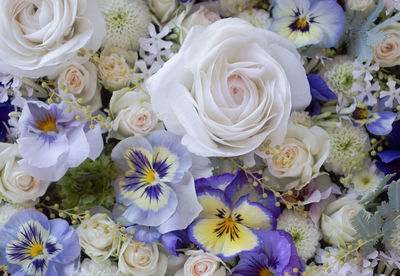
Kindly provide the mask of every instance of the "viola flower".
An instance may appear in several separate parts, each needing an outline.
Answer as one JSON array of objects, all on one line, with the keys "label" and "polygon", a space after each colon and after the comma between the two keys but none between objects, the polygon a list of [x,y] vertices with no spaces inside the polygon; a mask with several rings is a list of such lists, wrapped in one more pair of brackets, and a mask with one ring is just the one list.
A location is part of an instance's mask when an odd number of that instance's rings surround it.
[{"label": "viola flower", "polygon": [[25,210],[15,214],[0,230],[0,248],[1,256],[3,256],[2,263],[9,267],[8,272],[14,275],[53,276],[62,275],[72,275],[74,272],[79,262],[80,251],[79,238],[75,231],[65,220],[59,219],[48,220],[46,216],[35,210]]},{"label": "viola flower", "polygon": [[237,266],[232,269],[232,275],[235,276],[244,275],[251,276],[270,275],[281,276],[290,275],[294,276],[301,275],[302,267],[301,261],[297,254],[296,248],[290,235],[284,231],[279,230],[277,231],[272,231],[260,230],[258,231],[260,238],[261,236],[263,246],[258,252],[243,254]]},{"label": "viola flower", "polygon": [[[198,199],[203,208],[198,218],[189,226],[188,231],[191,241],[200,247],[201,249],[206,250],[224,259],[229,259],[238,255],[244,252],[249,252],[257,250],[262,242],[254,230],[259,229],[273,230],[276,225],[276,220],[272,211],[260,203],[251,201],[251,194],[241,195],[240,186],[244,185],[248,186],[250,185],[243,172],[235,175],[227,174],[208,178],[208,183],[214,187],[206,186],[202,183],[197,187]],[[222,184],[230,179],[228,186]],[[227,186],[224,190],[218,189]]]},{"label": "viola flower", "polygon": [[2,103],[0,103],[0,140],[4,140],[5,136],[6,137],[9,127],[8,123],[7,123],[10,118],[9,115],[9,113],[15,111],[15,107],[9,103],[9,101]]},{"label": "viola flower", "polygon": [[124,173],[115,184],[116,195],[117,201],[128,207],[123,214],[124,218],[133,224],[156,227],[161,234],[176,230],[185,229],[201,211],[201,207],[196,198],[193,175],[188,171],[192,164],[192,156],[180,142],[179,137],[166,131],[159,131],[151,132],[146,138],[140,137],[130,137],[123,140],[114,148],[111,156],[118,166]]},{"label": "viola flower", "polygon": [[388,146],[381,152],[377,152],[377,156],[381,159],[376,161],[376,165],[379,170],[385,173],[385,175],[390,174],[396,173],[397,174],[390,179],[392,180],[396,180],[400,178],[400,146],[399,142],[400,138],[400,121],[395,121],[393,125],[392,131],[388,134],[387,138]]},{"label": "viola flower", "polygon": [[336,45],[343,33],[345,24],[345,17],[342,7],[334,0],[323,0],[319,1],[307,0],[275,0],[275,6],[273,10],[273,15],[274,21],[271,27],[273,31],[281,35],[294,43],[298,48],[308,45],[316,45],[323,48],[329,48]]},{"label": "viola flower", "polygon": [[85,128],[86,124],[85,120],[77,120],[73,112],[68,113],[66,108],[63,103],[48,105],[39,101],[29,101],[25,105],[18,123],[18,129],[20,133],[20,137],[17,141],[20,153],[23,158],[19,163],[27,173],[41,180],[54,181],[58,180],[63,176],[69,168],[78,166],[87,158],[94,160],[99,156],[103,148],[103,142],[99,125],[92,130]]},{"label": "viola flower", "polygon": [[372,107],[368,107],[368,104],[363,104],[357,103],[352,109],[352,111],[349,115],[350,120],[352,121],[353,125],[357,126],[361,126],[365,125],[368,131],[373,134],[378,135],[386,135],[390,133],[392,129],[392,124],[396,118],[396,114],[392,112],[388,111],[374,112],[372,111]]},{"label": "viola flower", "polygon": [[312,97],[312,101],[310,105],[307,109],[309,111],[310,115],[317,115],[321,113],[321,106],[320,102],[327,102],[331,100],[337,100],[337,97],[333,92],[328,86],[324,80],[319,76],[315,74],[308,74],[307,76],[309,84],[310,84],[310,89]]}]

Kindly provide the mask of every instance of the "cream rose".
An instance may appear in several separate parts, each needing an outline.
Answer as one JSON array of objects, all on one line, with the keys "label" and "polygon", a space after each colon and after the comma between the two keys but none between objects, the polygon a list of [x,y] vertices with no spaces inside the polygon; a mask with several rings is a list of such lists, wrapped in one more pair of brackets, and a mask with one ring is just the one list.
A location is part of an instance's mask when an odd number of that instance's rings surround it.
[{"label": "cream rose", "polygon": [[218,13],[215,12],[208,9],[204,6],[200,5],[197,11],[196,11],[190,15],[183,21],[181,25],[183,33],[183,40],[187,35],[191,28],[197,25],[207,26],[215,22],[221,18]]},{"label": "cream rose", "polygon": [[351,242],[358,237],[358,233],[353,227],[351,222],[352,218],[360,211],[365,209],[357,200],[347,197],[343,197],[327,205],[322,215],[321,220],[321,229],[325,240],[329,243],[336,246],[340,247],[344,247],[347,242]]},{"label": "cream rose", "polygon": [[105,87],[111,89],[116,90],[121,89],[125,87],[129,84],[130,80],[131,73],[130,72],[131,68],[127,61],[127,57],[128,53],[125,54],[125,52],[121,53],[119,48],[109,47],[111,48],[106,48],[102,51],[100,60],[98,65],[99,71],[99,75]]},{"label": "cream rose", "polygon": [[179,52],[166,62],[162,68],[146,82],[151,98],[153,109],[171,132],[183,136],[182,143],[192,152],[201,156],[237,156],[245,154],[255,149],[268,137],[275,144],[279,144],[283,141],[292,104],[296,108],[301,109],[307,107],[311,99],[308,81],[298,53],[292,43],[272,32],[254,27],[245,20],[230,18],[220,20],[206,27],[196,26],[191,29]]},{"label": "cream rose", "polygon": [[374,48],[374,60],[379,63],[383,67],[390,67],[400,65],[400,23],[395,22],[382,29],[386,34],[387,38],[378,44]]},{"label": "cream rose", "polygon": [[51,74],[58,66],[75,57],[80,48],[97,51],[105,34],[105,24],[102,16],[98,9],[96,0],[39,0],[35,1],[27,0],[3,0],[1,4],[0,17],[0,35],[2,39],[0,46],[0,72],[35,78]]},{"label": "cream rose", "polygon": [[161,276],[165,275],[167,268],[167,256],[159,251],[156,243],[150,243],[146,244],[138,243],[129,240],[122,244],[119,257],[118,266],[120,272],[128,275],[141,276]]},{"label": "cream rose", "polygon": [[77,232],[79,237],[80,243],[86,254],[93,260],[97,262],[102,262],[106,260],[118,249],[120,242],[120,237],[115,228],[117,227],[113,221],[105,214],[97,213],[89,219],[83,221],[81,225],[77,228]]},{"label": "cream rose", "polygon": [[372,9],[375,5],[375,1],[373,0],[347,0],[346,3],[350,9],[358,11],[364,11],[370,9]]},{"label": "cream rose", "polygon": [[161,22],[162,23],[166,22],[167,21],[171,18],[173,13],[177,8],[179,4],[179,0],[148,0],[148,3],[151,10]]},{"label": "cream rose", "polygon": [[299,124],[289,123],[287,133],[285,139],[278,152],[267,156],[263,153],[258,154],[266,159],[268,166],[264,174],[271,178],[270,185],[279,185],[278,190],[286,191],[294,188],[299,190],[309,183],[311,179],[318,176],[321,167],[329,154],[329,136],[327,132],[318,126],[309,127]]},{"label": "cream rose", "polygon": [[110,135],[111,136],[118,139],[123,139],[134,135],[144,136],[154,129],[158,121],[158,119],[152,109],[149,96],[143,91],[140,89],[133,90],[125,89],[114,92],[110,102],[110,113],[113,119]]},{"label": "cream rose", "polygon": [[45,194],[50,183],[47,181],[41,181],[26,173],[18,163],[18,161],[22,158],[19,152],[17,144],[0,143],[0,170],[1,175],[0,184],[0,196],[13,203],[32,203]]},{"label": "cream rose", "polygon": [[209,253],[206,253],[201,250],[190,250],[184,254],[190,256],[186,261],[183,268],[176,273],[175,276],[199,276],[203,275],[212,276],[223,276],[227,275],[226,270],[221,259],[214,255]]},{"label": "cream rose", "polygon": [[82,65],[76,62],[72,62],[67,64],[58,75],[57,78],[58,88],[62,87],[65,91],[66,89],[77,99],[81,98],[84,105],[91,105],[93,110],[97,110],[101,107],[101,103],[100,88],[97,82],[97,74],[95,70],[95,66],[90,62],[88,62]]}]

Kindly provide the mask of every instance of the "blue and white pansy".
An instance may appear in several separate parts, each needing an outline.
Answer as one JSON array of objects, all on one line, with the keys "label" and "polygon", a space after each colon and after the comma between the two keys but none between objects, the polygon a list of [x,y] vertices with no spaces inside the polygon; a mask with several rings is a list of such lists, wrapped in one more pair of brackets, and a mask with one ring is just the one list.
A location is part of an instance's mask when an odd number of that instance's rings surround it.
[{"label": "blue and white pansy", "polygon": [[274,20],[270,29],[291,41],[298,47],[302,47],[308,45],[315,45],[326,48],[333,47],[339,40],[343,33],[345,24],[345,17],[344,12],[340,5],[334,0],[274,0],[275,6],[273,10],[273,16]]},{"label": "blue and white pansy", "polygon": [[[262,242],[254,229],[275,229],[276,225],[276,219],[274,216],[273,211],[262,204],[251,200],[252,194],[241,195],[240,191],[242,187],[251,185],[243,172],[239,172],[235,175],[231,174],[225,174],[208,178],[208,181],[201,180],[195,183],[198,193],[198,199],[203,208],[203,210],[197,219],[193,222],[189,228],[189,236],[192,242],[199,246],[201,249],[209,251],[224,259],[229,259],[243,253],[257,250]],[[205,186],[207,182],[210,184]]]},{"label": "blue and white pansy", "polygon": [[2,258],[0,262],[8,267],[8,272],[13,275],[54,276],[72,275],[79,263],[80,251],[79,239],[74,229],[69,227],[68,223],[65,220],[59,219],[48,220],[44,214],[34,210],[25,210],[15,214],[0,230],[0,250]]},{"label": "blue and white pansy", "polygon": [[179,137],[166,131],[159,130],[151,133],[146,137],[130,137],[121,141],[113,150],[111,156],[118,166],[125,173],[115,183],[117,201],[128,207],[122,215],[131,223],[140,225],[156,227],[161,234],[186,228],[201,211],[201,207],[196,198],[193,175],[188,171],[192,165],[192,156],[181,143]]},{"label": "blue and white pansy", "polygon": [[23,158],[19,163],[27,173],[41,180],[56,181],[60,179],[66,172],[69,168],[78,166],[88,157],[93,160],[98,157],[103,148],[103,142],[99,125],[92,130],[87,126],[85,120],[76,120],[76,115],[72,112],[68,112],[63,103],[48,105],[39,101],[31,101],[26,103],[23,109],[22,114],[18,122],[18,129],[20,136],[17,142],[19,146],[19,150]]}]

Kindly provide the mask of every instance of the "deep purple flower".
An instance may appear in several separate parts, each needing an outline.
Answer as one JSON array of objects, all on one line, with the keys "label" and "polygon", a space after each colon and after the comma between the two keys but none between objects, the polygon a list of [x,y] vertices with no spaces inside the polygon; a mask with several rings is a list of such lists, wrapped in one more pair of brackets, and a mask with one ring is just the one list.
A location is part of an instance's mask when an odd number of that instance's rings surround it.
[{"label": "deep purple flower", "polygon": [[302,268],[303,266],[291,237],[287,232],[280,230],[275,231],[259,230],[257,235],[262,239],[263,245],[258,252],[243,254],[237,266],[232,269],[233,276],[251,276],[270,275],[283,276],[287,273],[294,276],[297,275],[301,275]]},{"label": "deep purple flower", "polygon": [[79,262],[80,250],[79,239],[75,230],[63,219],[56,219],[48,220],[46,216],[35,210],[25,210],[15,214],[0,230],[0,255],[4,258],[0,261],[9,267],[8,271],[13,275],[57,276],[72,275],[75,271]]},{"label": "deep purple flower", "polygon": [[310,85],[310,89],[312,97],[312,101],[310,105],[307,109],[307,110],[311,116],[315,115],[319,115],[321,112],[321,107],[320,102],[327,102],[331,100],[337,100],[337,97],[327,85],[325,81],[319,76],[315,74],[308,74],[308,76],[307,77]]},{"label": "deep purple flower", "polygon": [[377,160],[376,165],[379,170],[385,173],[385,175],[390,174],[397,173],[393,178],[392,176],[391,181],[395,180],[400,179],[400,121],[397,121],[392,124],[392,130],[387,137],[388,144],[389,144],[387,148],[384,151],[376,153],[380,160]]},{"label": "deep purple flower", "polygon": [[14,106],[9,103],[9,101],[8,101],[4,103],[0,103],[0,140],[3,140],[5,137],[7,133],[7,130],[9,126],[7,123],[10,118],[9,115],[9,113],[15,110]]}]

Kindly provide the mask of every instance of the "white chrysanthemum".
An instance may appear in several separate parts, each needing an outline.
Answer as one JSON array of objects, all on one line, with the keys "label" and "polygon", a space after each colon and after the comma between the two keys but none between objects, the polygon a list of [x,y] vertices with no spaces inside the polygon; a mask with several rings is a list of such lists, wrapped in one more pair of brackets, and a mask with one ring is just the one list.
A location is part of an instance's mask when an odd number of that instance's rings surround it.
[{"label": "white chrysanthemum", "polygon": [[341,127],[328,129],[330,145],[330,152],[325,164],[325,168],[330,171],[334,172],[338,174],[343,174],[343,168],[348,170],[354,165],[361,165],[368,153],[370,146],[369,138],[364,128],[360,127],[354,127],[350,122],[344,121]]},{"label": "white chrysanthemum", "polygon": [[265,29],[269,29],[270,25],[271,25],[273,20],[270,17],[268,12],[262,9],[253,9],[249,10],[245,10],[238,15],[238,17],[247,21],[256,27]]},{"label": "white chrysanthemum", "polygon": [[107,260],[101,263],[97,263],[92,260],[88,258],[87,258],[83,260],[81,264],[80,269],[74,276],[115,276],[118,270],[117,266],[113,265],[112,264],[110,260]]},{"label": "white chrysanthemum", "polygon": [[22,206],[6,203],[0,206],[0,228],[2,228],[7,221],[16,213],[20,211],[27,209],[23,207]]},{"label": "white chrysanthemum", "polygon": [[280,216],[278,220],[277,229],[281,229],[291,234],[294,243],[297,249],[298,255],[306,261],[313,257],[319,245],[319,241],[322,235],[311,219],[303,216],[301,214],[297,214],[290,210],[286,209]]},{"label": "white chrysanthemum", "polygon": [[352,180],[354,187],[355,192],[359,195],[364,196],[365,196],[376,190],[380,183],[381,179],[381,177],[377,171],[377,167],[373,164],[368,168],[356,173],[353,178]]},{"label": "white chrysanthemum", "polygon": [[99,5],[105,19],[106,25],[106,36],[103,42],[103,47],[111,46],[115,46],[120,48],[138,50],[139,48],[139,39],[148,36],[148,27],[151,22],[151,13],[144,0],[99,0]]},{"label": "white chrysanthemum", "polygon": [[304,111],[292,111],[290,118],[290,122],[297,124],[303,125],[307,127],[311,127],[311,118],[308,112]]},{"label": "white chrysanthemum", "polygon": [[320,74],[326,82],[329,88],[337,95],[343,94],[345,97],[350,98],[357,96],[359,92],[357,91],[353,91],[352,88],[353,83],[359,81],[353,77],[353,73],[356,69],[353,64],[352,60],[346,56],[337,56],[332,60],[327,62],[326,65],[320,73]]}]

